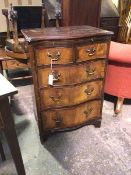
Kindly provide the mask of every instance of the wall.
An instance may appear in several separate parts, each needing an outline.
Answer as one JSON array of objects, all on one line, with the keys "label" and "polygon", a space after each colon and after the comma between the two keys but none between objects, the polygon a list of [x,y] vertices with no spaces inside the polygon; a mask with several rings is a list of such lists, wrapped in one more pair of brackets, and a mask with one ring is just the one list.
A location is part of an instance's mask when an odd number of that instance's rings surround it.
[{"label": "wall", "polygon": [[116,7],[118,7],[119,0],[112,0]]}]

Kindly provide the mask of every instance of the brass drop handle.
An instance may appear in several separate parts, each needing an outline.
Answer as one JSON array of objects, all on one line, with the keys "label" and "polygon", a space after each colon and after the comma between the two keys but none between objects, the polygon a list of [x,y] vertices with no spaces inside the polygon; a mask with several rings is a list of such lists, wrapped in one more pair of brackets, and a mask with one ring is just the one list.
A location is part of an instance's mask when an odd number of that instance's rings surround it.
[{"label": "brass drop handle", "polygon": [[87,87],[87,88],[84,92],[88,95],[92,95],[92,94],[94,90],[94,88],[92,87]]},{"label": "brass drop handle", "polygon": [[91,47],[87,49],[86,48],[86,53],[88,53],[88,56],[93,56],[95,54],[96,50],[96,48],[95,47]]},{"label": "brass drop handle", "polygon": [[57,103],[58,102],[61,100],[62,96],[62,94],[58,94],[58,96],[50,96],[50,97],[53,101]]},{"label": "brass drop handle", "polygon": [[56,115],[53,119],[55,123],[56,127],[60,127],[63,122],[63,118],[59,115],[56,113]]},{"label": "brass drop handle", "polygon": [[89,115],[93,112],[93,108],[91,107],[89,108],[86,109],[88,110],[84,111],[84,113],[86,116],[87,119]]},{"label": "brass drop handle", "polygon": [[52,52],[52,53],[49,51],[48,50],[47,56],[53,61],[58,61],[60,59],[61,53],[58,51]]},{"label": "brass drop handle", "polygon": [[94,75],[94,74],[96,70],[96,68],[91,68],[93,69],[90,68],[88,68],[86,69],[87,75],[91,76],[89,75]]},{"label": "brass drop handle", "polygon": [[54,71],[52,72],[53,76],[53,81],[59,81],[61,76],[61,74]]}]

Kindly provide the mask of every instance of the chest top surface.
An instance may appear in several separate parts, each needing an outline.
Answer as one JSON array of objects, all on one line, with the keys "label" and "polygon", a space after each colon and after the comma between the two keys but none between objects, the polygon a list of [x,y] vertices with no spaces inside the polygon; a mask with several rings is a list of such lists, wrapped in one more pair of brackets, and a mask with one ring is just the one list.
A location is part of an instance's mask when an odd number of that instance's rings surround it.
[{"label": "chest top surface", "polygon": [[77,39],[89,37],[96,36],[104,36],[113,35],[113,33],[108,31],[93,27],[89,26],[71,26],[67,27],[61,27],[57,28],[55,27],[40,29],[26,29],[22,30],[22,32],[27,42],[41,41],[52,40],[56,40],[73,39]]}]

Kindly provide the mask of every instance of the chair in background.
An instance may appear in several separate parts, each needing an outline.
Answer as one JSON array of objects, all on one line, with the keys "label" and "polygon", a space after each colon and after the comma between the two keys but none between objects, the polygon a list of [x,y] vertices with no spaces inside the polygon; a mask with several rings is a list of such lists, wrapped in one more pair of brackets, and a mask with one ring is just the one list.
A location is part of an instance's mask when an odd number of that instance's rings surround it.
[{"label": "chair in background", "polygon": [[107,67],[107,72],[105,84],[105,93],[118,97],[117,104],[116,103],[115,113],[117,114],[121,111],[124,99],[127,98],[131,99],[131,45],[114,42],[112,41],[110,46],[109,55],[109,63]]},{"label": "chair in background", "polygon": [[45,26],[45,9],[44,4],[40,6],[12,6],[11,4],[11,8],[10,10],[4,9],[2,11],[3,15],[5,15],[7,24],[7,37],[5,49],[6,56],[7,56],[13,59],[11,60],[5,58],[4,63],[3,61],[3,66],[7,71],[13,69],[17,69],[30,68],[29,59],[28,49],[23,37],[22,36],[20,31],[22,30],[20,29],[35,28],[44,28]]}]

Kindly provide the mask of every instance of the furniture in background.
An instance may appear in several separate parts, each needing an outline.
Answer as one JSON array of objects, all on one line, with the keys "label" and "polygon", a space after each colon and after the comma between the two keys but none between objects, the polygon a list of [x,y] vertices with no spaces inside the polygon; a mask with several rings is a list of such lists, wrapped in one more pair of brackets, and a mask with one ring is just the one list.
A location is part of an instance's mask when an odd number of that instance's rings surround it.
[{"label": "furniture in background", "polygon": [[[5,15],[7,23],[7,33],[6,48],[6,52],[7,56],[10,56],[17,59],[26,59],[30,56],[27,55],[28,52],[24,38],[20,38],[19,35],[20,30],[22,29],[35,28],[39,28],[44,27],[44,23],[42,15],[43,6],[12,6],[12,4],[11,3],[11,8],[10,10],[4,9],[2,11],[3,15]],[[12,37],[11,39],[11,32],[13,29]],[[9,23],[11,22],[12,25]],[[11,27],[11,26],[12,26],[12,30]]]},{"label": "furniture in background", "polygon": [[101,4],[101,0],[93,0],[93,4],[92,5],[92,1],[88,0],[62,0],[61,10],[62,16],[62,26],[71,26],[84,25],[88,25],[96,27],[99,27],[100,21],[100,14]]},{"label": "furniture in background", "polygon": [[[21,29],[34,28],[38,28],[43,27],[44,23],[42,20],[42,6],[27,6],[23,7],[19,6],[12,6],[11,4],[11,8],[10,10],[4,9],[2,11],[6,18],[7,24],[7,38],[6,42],[7,52],[8,56],[14,56],[14,57],[22,59],[23,57],[23,59],[29,57],[25,54],[27,51],[26,45],[24,39],[25,38],[20,38],[19,35],[19,33]],[[10,21],[12,25],[13,34],[12,32],[13,37],[11,39],[11,30]],[[12,51],[12,55],[9,54],[11,54],[10,52]],[[18,56],[15,56],[15,52],[17,55]],[[20,53],[20,57],[18,54],[18,53]],[[26,55],[22,55],[22,53],[24,54]]]},{"label": "furniture in background", "polygon": [[81,26],[73,27],[50,28],[31,30],[21,30],[24,36],[29,45],[28,45],[31,57],[30,56],[35,91],[37,112],[36,117],[38,123],[40,134],[41,140],[46,138],[49,134],[56,132],[69,130],[78,128],[87,124],[93,124],[97,127],[99,127],[101,123],[101,116],[103,100],[103,87],[105,75],[108,50],[112,33],[112,32],[105,31],[100,29],[88,26]]},{"label": "furniture in background", "polygon": [[6,55],[4,51],[4,48],[0,48],[0,73],[3,74],[3,64],[2,66],[3,57],[6,57]]},{"label": "furniture in background", "polygon": [[[11,84],[10,83],[5,77],[0,74],[0,128],[4,133],[7,139],[8,145],[9,145],[12,156],[15,163],[16,168],[18,175],[24,175],[26,174],[25,171],[19,146],[17,137],[14,124],[13,117],[11,113],[9,101],[8,97],[13,95],[17,93],[17,89]],[[2,154],[2,150],[1,148],[1,152]],[[3,158],[4,160],[4,157]]]},{"label": "furniture in background", "polygon": [[118,97],[117,104],[116,103],[115,113],[118,114],[121,110],[124,99],[125,98],[131,98],[131,45],[127,44],[124,44],[115,42],[111,42],[109,53],[109,63],[107,68],[107,72],[105,84],[105,93]]},{"label": "furniture in background", "polygon": [[62,18],[61,13],[61,0],[52,0],[54,1],[48,0],[43,0],[44,5],[45,3],[46,14],[45,12],[46,26],[49,27],[56,27],[57,25],[58,22],[60,26],[61,20],[61,16]]},{"label": "furniture in background", "polygon": [[102,0],[101,5],[100,23],[100,28],[110,31],[114,32],[114,36],[113,34],[112,39],[114,41],[117,41],[118,37],[119,27],[119,14],[117,9],[113,3],[112,0]]},{"label": "furniture in background", "polygon": [[101,4],[101,0],[93,0],[93,6],[92,3],[90,0],[54,0],[53,2],[50,0],[43,0],[45,4],[49,21],[48,26],[56,26],[56,22],[57,16],[59,19],[59,25],[62,26],[66,26],[85,25],[90,25],[96,27],[98,27],[100,23],[100,14]]},{"label": "furniture in background", "polygon": [[129,39],[130,41],[131,33],[131,0],[124,6],[123,3],[125,1],[119,1],[121,2],[120,5],[120,27],[118,40],[119,42],[128,43]]},{"label": "furniture in background", "polygon": [[5,45],[6,36],[7,28],[5,17],[2,15],[2,9],[9,9],[10,5],[10,2],[14,3],[13,4],[13,6],[33,6],[31,5],[36,6],[41,6],[42,0],[0,0],[0,18],[1,16],[0,21],[0,47],[4,47]]},{"label": "furniture in background", "polygon": [[[0,73],[5,75],[5,71],[6,71],[6,75],[11,82],[12,78],[9,73],[8,71],[10,70],[12,71],[17,69],[15,68],[22,69],[26,69],[27,67],[27,65],[26,64],[21,62],[21,63],[15,60],[13,60],[15,59],[7,56],[6,55],[6,54],[3,47],[2,49],[1,47],[0,52]],[[24,75],[23,74],[23,78],[27,78],[29,77],[29,73],[27,74],[26,72],[26,76]],[[13,80],[16,79],[18,79],[22,77],[14,76],[13,74]]]},{"label": "furniture in background", "polygon": [[[2,11],[6,18],[7,24],[7,37],[5,49],[6,56],[7,56],[13,59],[9,59],[11,60],[5,58],[5,59],[3,62],[3,68],[8,71],[8,70],[17,69],[21,69],[25,68],[29,69],[30,68],[29,59],[29,55],[27,46],[25,42],[24,38],[22,38],[20,31],[21,29],[36,28],[41,28],[45,27],[45,21],[44,17],[45,13],[44,5],[42,6],[12,6],[11,4],[11,8],[10,10],[4,9]],[[10,21],[13,27],[12,29],[13,31],[12,33],[11,30]],[[13,35],[11,38],[11,34]]]}]

